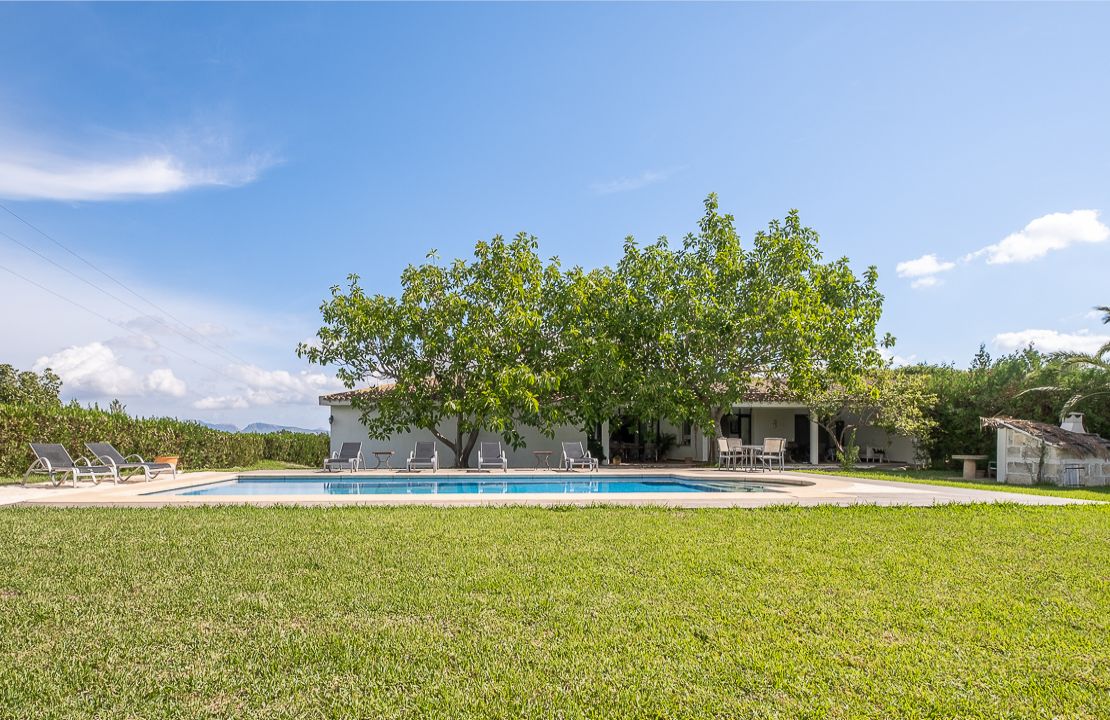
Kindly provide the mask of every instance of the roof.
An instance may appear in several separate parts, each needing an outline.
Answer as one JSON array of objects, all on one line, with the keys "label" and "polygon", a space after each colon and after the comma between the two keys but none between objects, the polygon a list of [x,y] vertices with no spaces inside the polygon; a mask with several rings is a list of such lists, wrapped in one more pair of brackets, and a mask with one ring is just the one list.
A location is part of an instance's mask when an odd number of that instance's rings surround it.
[{"label": "roof", "polygon": [[1009,428],[1026,434],[1042,441],[1047,445],[1078,454],[1110,459],[1110,442],[1095,434],[1074,432],[1052,424],[1007,417],[996,417],[984,418],[980,417],[981,428]]},{"label": "roof", "polygon": [[360,395],[368,395],[383,392],[394,387],[395,383],[385,383],[377,385],[338,392],[325,395],[319,397],[319,405],[335,405],[350,404],[353,398]]}]

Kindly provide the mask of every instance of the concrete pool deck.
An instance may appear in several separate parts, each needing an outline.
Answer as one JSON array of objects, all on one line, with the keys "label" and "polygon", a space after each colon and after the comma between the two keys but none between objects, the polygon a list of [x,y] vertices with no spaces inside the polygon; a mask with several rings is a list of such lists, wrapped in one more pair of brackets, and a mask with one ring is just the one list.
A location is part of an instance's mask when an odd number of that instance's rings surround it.
[{"label": "concrete pool deck", "polygon": [[443,507],[517,505],[652,505],[689,508],[838,505],[926,506],[954,503],[958,504],[1004,502],[1031,505],[1085,504],[1093,501],[1049,496],[824,475],[811,475],[800,472],[724,472],[713,469],[604,469],[596,473],[518,470],[509,473],[553,479],[633,479],[645,476],[672,475],[683,479],[709,481],[721,484],[732,482],[766,485],[766,491],[687,493],[611,493],[569,494],[547,493],[480,494],[298,495],[209,495],[193,496],[169,494],[165,492],[232,480],[241,475],[255,478],[295,476],[339,480],[496,480],[501,473],[450,471],[410,473],[399,471],[369,471],[333,473],[314,471],[259,471],[240,473],[217,472],[183,473],[176,478],[161,478],[148,483],[137,479],[119,485],[79,483],[77,489],[68,483],[56,488],[46,485],[0,487],[0,505],[71,507],[142,507],[226,505],[379,506],[424,505]]}]

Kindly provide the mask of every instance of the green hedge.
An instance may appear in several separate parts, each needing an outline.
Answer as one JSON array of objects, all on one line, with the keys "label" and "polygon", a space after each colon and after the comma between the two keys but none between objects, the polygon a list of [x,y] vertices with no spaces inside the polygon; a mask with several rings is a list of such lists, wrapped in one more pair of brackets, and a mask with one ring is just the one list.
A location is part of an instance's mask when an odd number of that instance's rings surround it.
[{"label": "green hedge", "polygon": [[30,442],[62,443],[75,458],[87,454],[84,442],[101,441],[111,442],[123,455],[138,453],[149,459],[156,455],[179,455],[181,469],[245,466],[267,459],[310,465],[317,465],[329,452],[329,436],[285,432],[270,434],[240,434],[214,430],[196,423],[167,418],[139,418],[76,406],[52,407],[0,404],[0,476],[20,476],[34,459],[29,447]]}]

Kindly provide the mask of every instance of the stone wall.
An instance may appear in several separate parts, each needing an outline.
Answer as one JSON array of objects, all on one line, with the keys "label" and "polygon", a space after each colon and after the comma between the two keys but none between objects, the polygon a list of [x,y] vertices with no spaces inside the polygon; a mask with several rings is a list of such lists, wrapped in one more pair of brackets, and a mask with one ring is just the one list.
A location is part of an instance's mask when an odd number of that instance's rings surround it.
[{"label": "stone wall", "polygon": [[[1008,428],[999,428],[999,480],[1008,484],[1028,485],[1040,482],[1061,485],[1064,481],[1064,468],[1068,465],[1081,465],[1084,469],[1080,471],[1080,484],[1087,486],[1105,486],[1110,484],[1110,460],[1089,456],[1082,456],[1045,444],[1039,439],[1022,432]],[[1002,468],[1004,448],[1005,467]]]}]

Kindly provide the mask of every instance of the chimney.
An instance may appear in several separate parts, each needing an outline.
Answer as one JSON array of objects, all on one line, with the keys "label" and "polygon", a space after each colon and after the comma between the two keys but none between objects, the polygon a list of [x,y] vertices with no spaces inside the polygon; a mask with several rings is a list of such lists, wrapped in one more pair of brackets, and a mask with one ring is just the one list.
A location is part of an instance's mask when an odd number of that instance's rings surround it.
[{"label": "chimney", "polygon": [[1061,425],[1062,429],[1077,433],[1086,434],[1083,421],[1084,415],[1081,413],[1077,413],[1073,412],[1068,414]]}]

